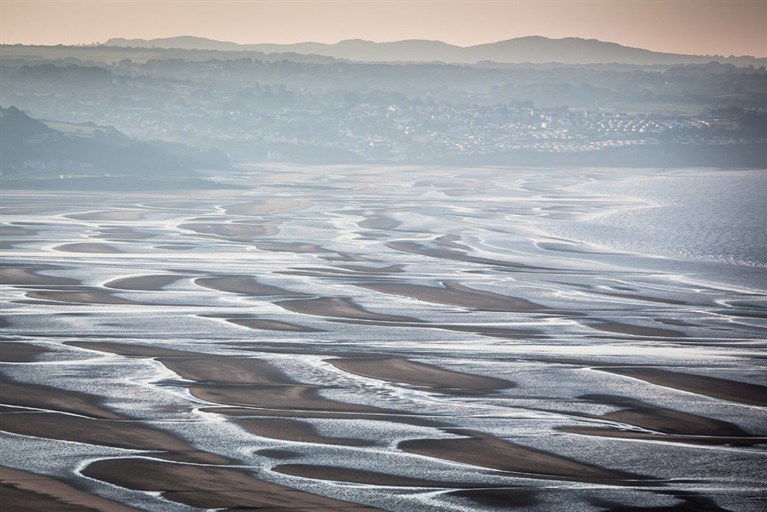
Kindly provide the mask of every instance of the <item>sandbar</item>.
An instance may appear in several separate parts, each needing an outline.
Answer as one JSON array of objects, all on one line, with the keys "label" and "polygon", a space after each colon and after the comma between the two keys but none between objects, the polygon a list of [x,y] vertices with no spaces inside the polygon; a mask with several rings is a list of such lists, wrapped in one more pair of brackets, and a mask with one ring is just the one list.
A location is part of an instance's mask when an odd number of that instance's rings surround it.
[{"label": "sandbar", "polygon": [[239,510],[296,511],[334,512],[338,511],[357,512],[376,510],[368,507],[312,494],[259,480],[241,470],[219,467],[206,467],[142,459],[119,459],[94,462],[83,471],[84,475],[124,487],[146,491],[162,492],[165,498],[200,508],[223,508]]},{"label": "sandbar", "polygon": [[447,388],[481,390],[501,389],[514,387],[515,383],[497,378],[474,375],[441,368],[433,365],[411,361],[406,359],[390,357],[375,358],[366,358],[328,359],[327,362],[340,369],[351,373],[377,379],[433,388]]},{"label": "sandbar", "polygon": [[60,512],[139,512],[137,509],[115,502],[75,488],[63,482],[53,478],[8,467],[0,466],[0,498],[3,509],[16,512],[37,512],[41,511]]},{"label": "sandbar", "polygon": [[318,316],[346,318],[362,320],[373,320],[399,322],[413,322],[418,321],[414,318],[404,316],[383,314],[371,312],[356,304],[352,299],[339,297],[319,297],[321,298],[289,300],[276,302],[275,304],[293,312]]},{"label": "sandbar", "polygon": [[514,312],[521,312],[542,311],[548,308],[524,299],[500,294],[492,292],[470,288],[457,283],[445,282],[442,287],[425,286],[406,283],[370,283],[359,285],[365,288],[384,293],[399,295],[429,302],[467,307],[485,311]]},{"label": "sandbar", "polygon": [[526,476],[574,481],[595,482],[623,481],[636,479],[637,476],[588,464],[540,450],[519,445],[509,441],[470,431],[458,430],[453,432],[473,437],[445,439],[424,439],[404,441],[399,444],[400,449],[425,456],[454,461],[477,466],[521,474]]}]

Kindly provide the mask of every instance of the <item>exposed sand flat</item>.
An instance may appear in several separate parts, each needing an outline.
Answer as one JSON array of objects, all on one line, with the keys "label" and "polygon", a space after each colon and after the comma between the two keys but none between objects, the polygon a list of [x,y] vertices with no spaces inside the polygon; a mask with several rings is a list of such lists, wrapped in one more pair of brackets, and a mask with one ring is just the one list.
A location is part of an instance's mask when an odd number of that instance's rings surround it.
[{"label": "exposed sand flat", "polygon": [[[477,504],[487,507],[500,509],[534,507],[539,503],[538,492],[528,489],[512,487],[507,488],[487,489],[466,489],[447,493],[451,496],[467,499]],[[672,512],[667,510],[658,510],[654,512]],[[618,509],[613,509],[609,512],[618,512]],[[646,509],[642,512],[653,512]],[[704,512],[702,510],[694,512]],[[625,508],[623,512],[627,512]]]},{"label": "exposed sand flat", "polygon": [[388,247],[403,252],[422,255],[437,258],[496,266],[524,269],[540,269],[540,267],[535,267],[528,265],[506,261],[474,256],[469,255],[461,251],[453,250],[444,247],[431,247],[422,243],[410,241],[395,241],[384,244]]},{"label": "exposed sand flat", "polygon": [[698,394],[745,404],[763,406],[767,406],[767,387],[759,385],[740,382],[725,379],[689,374],[655,368],[641,367],[612,367],[608,368],[596,368],[598,370],[642,380],[658,385]]},{"label": "exposed sand flat", "polygon": [[444,422],[439,422],[406,413],[396,414],[344,411],[278,410],[280,411],[232,407],[203,407],[199,409],[204,412],[236,417],[272,417],[277,416],[285,418],[336,419],[378,421],[418,426],[442,427],[446,426]]},{"label": "exposed sand flat", "polygon": [[458,488],[493,487],[490,485],[465,482],[450,482],[417,478],[372,471],[340,467],[304,464],[284,464],[276,466],[272,469],[279,473],[305,478],[353,483],[380,486],[409,487],[444,488]]},{"label": "exposed sand flat", "polygon": [[198,278],[194,280],[195,284],[208,288],[229,293],[241,293],[256,296],[306,296],[304,293],[296,292],[273,286],[260,283],[250,276],[223,276],[221,277],[208,277]]},{"label": "exposed sand flat", "polygon": [[555,428],[560,431],[590,435],[609,437],[703,444],[749,445],[766,442],[767,438],[754,437],[733,423],[687,413],[624,397],[601,395],[586,395],[578,398],[599,403],[604,403],[622,407],[620,410],[592,417],[639,427],[656,432],[628,430],[610,426],[576,426]]},{"label": "exposed sand flat", "polygon": [[150,358],[163,356],[172,357],[201,357],[205,355],[195,352],[177,350],[155,347],[143,344],[139,345],[138,344],[101,342],[67,342],[64,344],[81,348],[128,356],[133,356],[146,357]]},{"label": "exposed sand flat", "polygon": [[591,436],[664,442],[674,442],[690,444],[715,445],[738,446],[750,446],[767,443],[767,437],[737,437],[694,435],[668,434],[646,432],[600,427],[556,427],[558,431]]},{"label": "exposed sand flat", "polygon": [[77,414],[95,418],[110,419],[120,419],[120,417],[97,404],[97,397],[77,392],[62,390],[47,386],[19,383],[0,377],[0,404],[47,409]]},{"label": "exposed sand flat", "polygon": [[384,215],[376,215],[368,217],[364,220],[357,223],[359,227],[366,229],[373,229],[388,230],[393,229],[401,225],[401,222]]},{"label": "exposed sand flat", "polygon": [[226,214],[241,215],[250,215],[257,216],[287,213],[300,210],[305,209],[313,205],[312,201],[303,199],[281,198],[274,198],[257,201],[230,205],[225,208]]},{"label": "exposed sand flat", "polygon": [[382,267],[373,267],[358,265],[340,265],[340,268],[363,274],[380,274],[399,273],[404,272],[404,264],[394,264]]},{"label": "exposed sand flat", "polygon": [[241,318],[232,318],[227,320],[228,322],[253,329],[266,330],[293,332],[322,332],[322,330],[275,320]]},{"label": "exposed sand flat", "polygon": [[514,387],[514,383],[500,379],[475,375],[444,369],[433,365],[416,362],[400,358],[349,358],[347,359],[331,359],[325,360],[340,369],[355,374],[382,380],[406,383],[411,385],[435,388],[482,389],[500,389]]},{"label": "exposed sand flat", "polygon": [[375,510],[364,506],[315,495],[278,485],[261,481],[243,471],[227,468],[186,465],[142,459],[119,459],[95,462],[82,471],[88,476],[124,487],[147,491],[162,492],[165,498],[200,508],[220,508],[241,510],[327,512],[345,511],[352,512]]},{"label": "exposed sand flat", "polygon": [[31,291],[24,294],[31,299],[37,299],[46,301],[65,302],[71,302],[85,304],[143,304],[141,303],[115,296],[107,292],[98,289],[81,287],[76,290],[58,291]]},{"label": "exposed sand flat", "polygon": [[632,325],[614,321],[608,321],[610,322],[588,323],[587,325],[592,328],[602,331],[629,335],[633,336],[664,337],[683,337],[687,336],[683,332],[675,330],[640,326]]},{"label": "exposed sand flat", "polygon": [[163,357],[158,360],[172,371],[187,379],[202,382],[225,384],[293,384],[295,381],[267,362],[259,359],[251,358],[237,358],[233,357],[200,355],[196,357]]},{"label": "exposed sand flat", "polygon": [[191,394],[203,400],[225,405],[248,406],[280,410],[297,410],[343,412],[386,412],[390,413],[394,411],[366,405],[338,402],[321,397],[318,393],[319,389],[312,386],[302,385],[219,385],[198,384],[190,386],[189,390]]},{"label": "exposed sand flat", "polygon": [[359,286],[379,292],[409,297],[424,301],[473,308],[485,311],[520,312],[541,311],[549,308],[523,299],[481,290],[472,289],[456,283],[445,282],[442,288],[404,283],[366,283]]},{"label": "exposed sand flat", "polygon": [[126,290],[155,291],[160,291],[166,286],[171,284],[184,277],[177,275],[146,275],[144,276],[139,276],[116,279],[104,284],[105,287]]},{"label": "exposed sand flat", "polygon": [[82,213],[71,214],[65,215],[65,217],[78,220],[95,221],[131,221],[138,220],[145,216],[148,212],[146,210],[134,209],[124,209],[126,210],[114,209],[116,210],[97,211]]},{"label": "exposed sand flat", "polygon": [[4,510],[18,512],[138,512],[138,510],[75,488],[65,483],[50,477],[6,467],[0,465],[0,503]]},{"label": "exposed sand flat", "polygon": [[24,413],[15,412],[0,414],[0,431],[11,432],[23,435],[132,449],[169,451],[189,461],[213,464],[224,464],[230,462],[226,458],[198,450],[182,440],[158,430],[142,425],[137,422],[123,420],[91,419],[56,413]]},{"label": "exposed sand flat", "polygon": [[5,362],[30,362],[36,360],[39,355],[51,352],[49,349],[28,343],[24,342],[0,342],[0,361]]},{"label": "exposed sand flat", "polygon": [[281,252],[304,253],[326,253],[330,251],[316,244],[305,242],[262,242],[254,244],[259,250],[270,252]]},{"label": "exposed sand flat", "polygon": [[332,321],[340,323],[347,323],[361,325],[370,325],[388,327],[420,328],[429,329],[439,329],[458,332],[467,332],[483,336],[507,339],[522,339],[541,338],[546,336],[539,331],[515,329],[478,325],[441,324],[422,322],[416,323],[361,321],[339,319]]},{"label": "exposed sand flat", "polygon": [[337,297],[322,297],[313,299],[304,299],[290,300],[275,302],[275,304],[288,310],[299,313],[318,316],[345,318],[364,320],[372,320],[398,322],[414,322],[418,320],[404,316],[382,314],[371,312],[356,304],[352,299]]},{"label": "exposed sand flat", "polygon": [[280,230],[275,226],[269,225],[261,225],[237,223],[188,223],[177,226],[180,228],[192,231],[201,234],[212,235],[244,241],[250,240],[256,237],[276,235]]},{"label": "exposed sand flat", "polygon": [[142,232],[126,228],[124,229],[104,229],[98,234],[91,237],[96,238],[120,241],[121,240],[142,240],[154,237],[155,235],[151,233]]},{"label": "exposed sand flat", "polygon": [[15,236],[30,236],[39,232],[25,227],[12,225],[2,224],[0,227],[0,237]]},{"label": "exposed sand flat", "polygon": [[375,444],[364,439],[332,437],[319,434],[311,424],[296,420],[277,418],[240,419],[236,423],[247,431],[259,436],[290,441],[322,444],[329,445],[356,446],[370,446]]},{"label": "exposed sand flat", "polygon": [[60,245],[53,248],[54,250],[63,252],[86,253],[111,254],[122,253],[123,251],[111,245],[100,243],[90,243],[86,242],[84,243],[72,243]]},{"label": "exposed sand flat", "polygon": [[469,431],[456,430],[455,433],[474,436],[460,439],[424,439],[405,441],[399,444],[400,449],[421,455],[455,461],[467,464],[538,477],[576,481],[594,482],[621,481],[638,478],[636,476],[591,465],[543,451],[522,446],[508,441]]},{"label": "exposed sand flat", "polygon": [[53,270],[56,268],[50,267],[25,267],[25,268],[6,266],[0,266],[0,285],[35,285],[48,286],[71,285],[77,285],[81,283],[78,280],[70,278],[56,277],[38,274],[42,270]]}]

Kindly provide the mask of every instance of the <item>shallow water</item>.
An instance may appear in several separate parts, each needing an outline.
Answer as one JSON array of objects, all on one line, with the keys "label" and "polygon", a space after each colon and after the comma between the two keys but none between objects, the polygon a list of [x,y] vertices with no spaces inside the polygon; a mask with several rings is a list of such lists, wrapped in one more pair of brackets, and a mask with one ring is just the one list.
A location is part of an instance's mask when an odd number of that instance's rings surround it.
[{"label": "shallow water", "polygon": [[[2,191],[4,342],[49,349],[32,360],[0,363],[4,379],[89,394],[107,411],[180,438],[197,450],[228,457],[231,465],[262,480],[391,511],[534,509],[617,510],[626,507],[680,507],[673,510],[763,510],[766,421],[764,355],[767,320],[767,243],[765,235],[767,175],[764,171],[680,170],[546,170],[255,166],[211,178],[243,189],[175,194],[49,193]],[[156,492],[113,485],[81,473],[94,461],[139,455],[158,461],[158,450],[109,446],[55,435],[26,435],[0,432],[1,464],[63,479],[96,494],[147,510],[190,510]],[[593,468],[636,476],[609,481],[548,473],[534,462],[519,470],[488,457],[480,461],[455,458],[455,453],[418,453],[404,449],[411,440],[483,438],[495,438]],[[286,378],[252,388],[260,374],[229,365],[225,375],[194,367],[171,369],[171,358],[204,357],[211,365],[257,357]],[[505,379],[509,387],[465,389],[443,384],[459,377],[441,370]],[[370,373],[341,370],[327,361],[375,355],[383,362]],[[6,400],[1,416],[39,410],[83,416],[55,405]],[[315,429],[303,438],[287,423],[264,423],[264,418],[295,421]],[[386,362],[401,359],[427,364],[398,373]],[[333,467],[377,472],[392,478],[345,472]],[[114,280],[152,275],[172,276],[161,280]],[[246,431],[244,417],[261,426],[257,433]],[[496,457],[511,462],[527,453]]]}]

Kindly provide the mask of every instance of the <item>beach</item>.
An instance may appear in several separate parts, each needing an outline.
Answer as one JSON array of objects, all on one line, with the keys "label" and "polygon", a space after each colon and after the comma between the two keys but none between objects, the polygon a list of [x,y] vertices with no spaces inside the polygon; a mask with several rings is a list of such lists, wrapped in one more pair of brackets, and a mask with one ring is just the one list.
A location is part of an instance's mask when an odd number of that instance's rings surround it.
[{"label": "beach", "polygon": [[[765,208],[754,196],[767,178],[761,171],[627,169],[553,169],[324,166],[248,165],[212,177],[233,188],[222,194],[194,191],[70,192],[4,191],[0,217],[3,248],[0,282],[3,310],[0,326],[0,501],[20,510],[76,511],[315,510],[451,512],[513,510],[760,511],[765,507],[763,466],[767,452],[767,379],[764,354],[767,326],[767,264],[752,224]],[[704,206],[689,204],[689,190],[725,190]],[[705,233],[700,218],[717,214]],[[722,189],[723,172],[733,183]]]}]

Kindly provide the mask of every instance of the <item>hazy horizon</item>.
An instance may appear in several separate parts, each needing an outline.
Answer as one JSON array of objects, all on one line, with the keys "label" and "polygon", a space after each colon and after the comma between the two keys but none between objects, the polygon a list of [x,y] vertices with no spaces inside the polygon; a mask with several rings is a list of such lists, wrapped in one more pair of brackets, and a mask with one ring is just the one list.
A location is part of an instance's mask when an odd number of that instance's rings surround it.
[{"label": "hazy horizon", "polygon": [[463,47],[529,36],[540,36],[556,39],[574,37],[604,41],[661,52],[704,55],[734,55],[767,56],[767,1],[652,2],[631,1],[610,3],[589,1],[558,2],[441,2],[427,1],[405,2],[296,1],[280,2],[189,2],[184,0],[153,2],[98,1],[2,0],[0,4],[0,43],[7,44],[71,45],[104,42],[111,38],[144,39],[189,36],[246,44],[272,43],[283,44],[306,42],[335,43],[342,40],[357,39],[385,42],[413,39],[441,41]]}]

